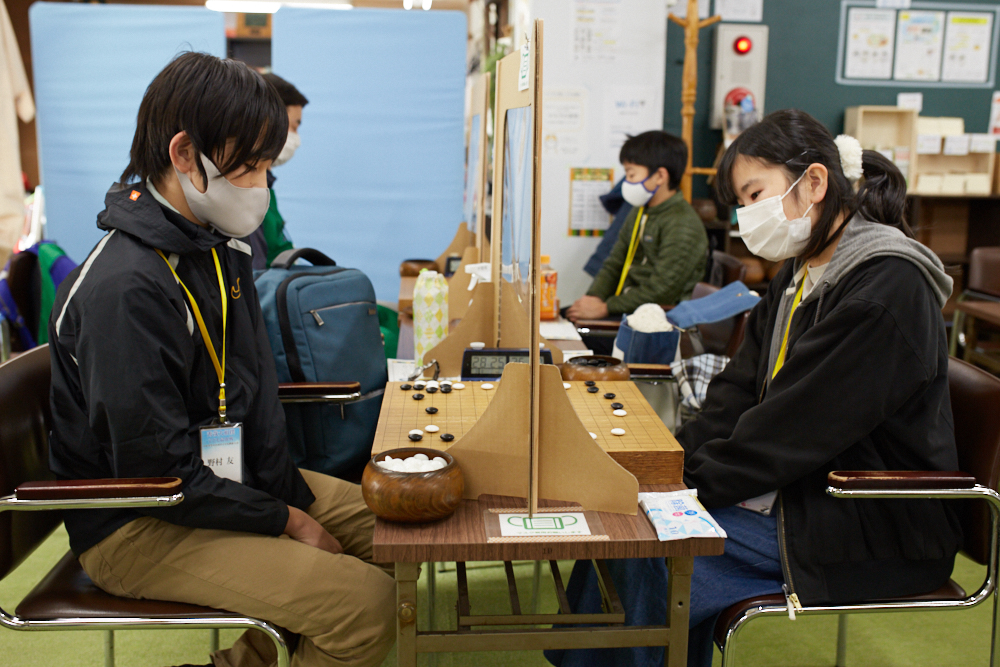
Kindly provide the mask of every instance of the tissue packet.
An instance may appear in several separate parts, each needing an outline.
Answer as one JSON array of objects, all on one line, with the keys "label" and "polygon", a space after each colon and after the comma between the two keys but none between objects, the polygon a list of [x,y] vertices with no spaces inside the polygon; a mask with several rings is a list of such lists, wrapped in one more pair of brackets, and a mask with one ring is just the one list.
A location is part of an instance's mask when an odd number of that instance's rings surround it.
[{"label": "tissue packet", "polygon": [[658,493],[638,493],[639,503],[656,530],[660,542],[695,537],[727,537],[726,533],[698,500],[696,488],[677,491]]}]

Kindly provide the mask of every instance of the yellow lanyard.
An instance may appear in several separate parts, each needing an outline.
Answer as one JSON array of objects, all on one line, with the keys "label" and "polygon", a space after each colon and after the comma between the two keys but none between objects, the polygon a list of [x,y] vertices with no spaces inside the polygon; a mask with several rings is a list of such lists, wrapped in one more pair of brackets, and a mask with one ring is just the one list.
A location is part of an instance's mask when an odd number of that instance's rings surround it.
[{"label": "yellow lanyard", "polygon": [[225,382],[226,336],[227,312],[227,301],[221,267],[216,250],[212,247],[212,252],[217,273],[221,298],[223,327],[221,364],[209,335],[207,328],[199,308],[193,296],[186,286],[179,277],[175,269],[160,249],[155,250],[167,264],[176,279],[187,295],[191,308],[216,371],[220,387],[219,396],[219,417],[221,423],[227,423],[226,411]]},{"label": "yellow lanyard", "polygon": [[802,298],[805,282],[806,282],[804,275],[802,281],[793,301],[786,328],[782,342],[772,375],[772,379],[776,376],[778,372],[783,365],[785,360],[786,353],[791,323],[795,312]]},{"label": "yellow lanyard", "polygon": [[615,294],[617,296],[621,294],[623,288],[639,244],[641,234],[640,223],[644,222],[643,217],[644,207],[640,207],[634,224],[632,236],[626,258],[617,288]]}]

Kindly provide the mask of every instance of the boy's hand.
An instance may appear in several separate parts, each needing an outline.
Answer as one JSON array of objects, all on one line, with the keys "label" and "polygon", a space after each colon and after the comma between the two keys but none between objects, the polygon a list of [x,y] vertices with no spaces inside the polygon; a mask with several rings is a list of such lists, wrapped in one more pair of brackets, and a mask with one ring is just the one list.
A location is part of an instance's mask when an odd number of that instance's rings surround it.
[{"label": "boy's hand", "polygon": [[573,322],[582,319],[604,319],[608,317],[608,308],[604,301],[597,297],[588,295],[580,298],[569,308],[566,314],[567,318]]},{"label": "boy's hand", "polygon": [[343,553],[343,549],[338,540],[325,530],[322,525],[305,512],[292,506],[288,506],[289,518],[285,528],[284,533],[293,539],[313,547],[321,549],[335,555]]}]

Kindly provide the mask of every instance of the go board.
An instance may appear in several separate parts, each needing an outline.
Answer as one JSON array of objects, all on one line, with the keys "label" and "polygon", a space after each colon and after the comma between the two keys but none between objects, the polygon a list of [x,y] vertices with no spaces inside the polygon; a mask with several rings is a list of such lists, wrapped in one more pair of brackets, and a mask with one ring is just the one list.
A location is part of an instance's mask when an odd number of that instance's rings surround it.
[{"label": "go board", "polygon": [[[588,393],[584,382],[571,382],[566,394],[574,410],[587,430],[597,435],[596,442],[619,464],[635,476],[639,484],[673,484],[682,482],[683,450],[632,381],[597,382],[598,393]],[[499,388],[501,382],[493,382],[494,390],[481,389],[482,382],[464,382],[466,388],[446,394],[421,392],[425,398],[413,401],[414,390],[400,390],[401,383],[387,383],[372,454],[402,447],[416,446],[444,450],[460,441],[482,415]],[[425,433],[419,444],[408,440],[409,430],[422,429],[429,425],[439,426],[437,433]],[[628,414],[624,417],[613,416],[611,403],[621,403]],[[445,433],[452,434],[456,439],[451,442],[442,441],[440,436]],[[611,428],[623,428],[626,435],[616,436],[611,434]],[[426,414],[426,407],[438,408],[437,415]],[[604,393],[615,393],[613,400],[603,398]]]}]

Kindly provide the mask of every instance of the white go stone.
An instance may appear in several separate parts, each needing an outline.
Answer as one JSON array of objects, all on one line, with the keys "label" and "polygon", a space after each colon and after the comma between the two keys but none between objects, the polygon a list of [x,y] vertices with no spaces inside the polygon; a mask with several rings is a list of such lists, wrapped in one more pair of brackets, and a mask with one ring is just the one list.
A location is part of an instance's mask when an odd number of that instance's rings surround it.
[{"label": "white go stone", "polygon": [[416,453],[412,458],[417,461],[427,461],[430,459],[429,458],[426,454],[422,453]]},{"label": "white go stone", "polygon": [[490,390],[494,388],[494,385],[490,383],[483,383],[480,387],[484,390]]},{"label": "white go stone", "polygon": [[438,464],[440,468],[441,467],[445,467],[448,464],[446,459],[442,457],[435,457],[432,461]]},{"label": "white go stone", "polygon": [[427,425],[424,430],[427,432],[431,433],[435,433],[439,431],[440,430],[438,426],[434,425]]},{"label": "white go stone", "polygon": [[414,429],[409,431],[410,436],[411,435],[422,435],[423,431],[420,429]]},{"label": "white go stone", "polygon": [[611,430],[611,434],[617,436],[622,436],[626,434],[625,430],[620,428],[614,428]]},{"label": "white go stone", "polygon": [[590,432],[590,436],[594,439],[596,440],[598,436],[597,435],[596,433]]},{"label": "white go stone", "polygon": [[439,382],[441,386],[450,386],[454,383],[453,382],[449,380],[443,380]]},{"label": "white go stone", "polygon": [[563,385],[564,389],[568,389],[567,390],[571,388],[571,384],[566,382],[564,382]]},{"label": "white go stone", "polygon": [[426,387],[440,387],[440,386],[439,382],[433,380],[426,382]]},{"label": "white go stone", "polygon": [[619,417],[623,417],[627,415],[627,411],[623,409],[617,409],[619,410],[614,410],[613,414]]},{"label": "white go stone", "polygon": [[453,385],[453,389],[456,390],[463,390],[466,386],[462,383],[454,383]]}]

